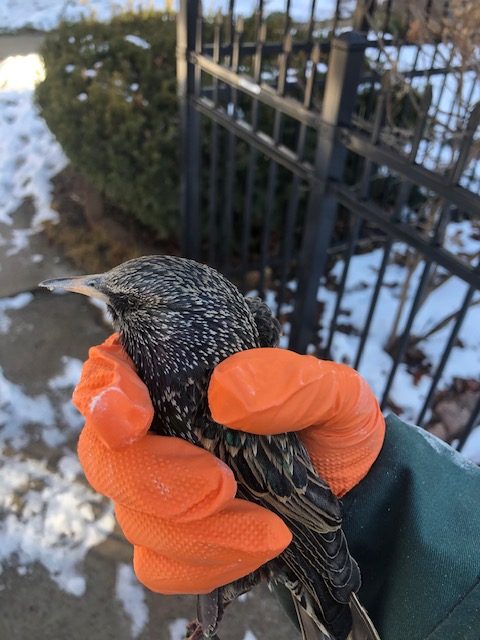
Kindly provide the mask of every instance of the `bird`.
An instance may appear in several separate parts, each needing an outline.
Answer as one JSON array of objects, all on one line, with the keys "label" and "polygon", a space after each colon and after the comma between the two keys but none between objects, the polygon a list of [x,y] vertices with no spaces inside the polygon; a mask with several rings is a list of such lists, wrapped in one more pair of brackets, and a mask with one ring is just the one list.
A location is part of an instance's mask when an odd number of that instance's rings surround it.
[{"label": "bird", "polygon": [[315,470],[306,450],[295,431],[266,437],[230,429],[214,421],[209,410],[207,392],[210,378],[215,367],[231,355],[252,348],[278,346],[280,325],[262,298],[244,296],[234,284],[212,267],[190,259],[165,255],[151,255],[130,260],[104,273],[48,280],[39,284],[49,289],[71,291],[101,299],[106,303],[123,348],[133,361],[138,374],[148,388],[155,410],[154,429],[163,435],[179,437],[212,453],[228,465],[236,478],[239,497],[260,505],[275,513],[286,523],[292,534],[292,542],[279,556],[248,576],[205,596],[199,596],[197,625],[190,628],[190,638],[215,638],[224,607],[261,580],[266,579],[270,587],[280,584],[290,590],[304,640],[380,640],[375,627],[356,596],[361,584],[359,567],[351,555],[342,528],[341,504]]}]

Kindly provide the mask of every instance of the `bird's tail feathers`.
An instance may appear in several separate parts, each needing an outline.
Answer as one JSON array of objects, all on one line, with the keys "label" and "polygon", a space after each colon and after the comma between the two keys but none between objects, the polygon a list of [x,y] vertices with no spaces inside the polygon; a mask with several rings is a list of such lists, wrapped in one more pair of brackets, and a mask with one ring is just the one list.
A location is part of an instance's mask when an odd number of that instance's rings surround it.
[{"label": "bird's tail feathers", "polygon": [[380,640],[380,637],[366,610],[359,601],[356,594],[352,593],[350,601],[350,606],[352,617],[352,629],[347,639],[348,640]]},{"label": "bird's tail feathers", "polygon": [[299,624],[302,636],[302,640],[335,640],[328,632],[324,626],[317,620],[312,619],[311,613],[307,612],[298,599],[292,596],[292,599],[294,603]]},{"label": "bird's tail feathers", "polygon": [[[329,632],[319,619],[308,598],[304,598],[300,597],[300,593],[291,592],[302,635],[302,640],[337,640],[336,637]],[[346,640],[381,640],[377,631],[365,608],[360,603],[355,593],[352,593],[350,600],[350,607],[352,622],[352,628],[348,635]]]}]

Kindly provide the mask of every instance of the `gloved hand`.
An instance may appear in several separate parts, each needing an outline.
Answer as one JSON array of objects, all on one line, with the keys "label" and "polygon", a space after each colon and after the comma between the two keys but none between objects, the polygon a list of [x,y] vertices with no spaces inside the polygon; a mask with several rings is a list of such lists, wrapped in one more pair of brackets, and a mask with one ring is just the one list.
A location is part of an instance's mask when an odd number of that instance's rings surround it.
[{"label": "gloved hand", "polygon": [[282,349],[259,348],[235,354],[218,365],[212,375],[209,388],[209,404],[213,418],[218,422],[231,428],[262,435],[270,435],[293,431],[298,431],[316,470],[327,482],[335,495],[340,498],[364,478],[379,454],[385,436],[385,422],[377,401],[367,382],[353,369],[345,365],[328,361]]},{"label": "gloved hand", "polygon": [[[263,508],[234,498],[236,483],[229,469],[212,455],[179,439],[146,434],[154,413],[146,388],[134,372],[132,364],[113,335],[104,345],[92,348],[74,396],[74,403],[87,419],[79,441],[79,456],[88,480],[96,490],[113,499],[117,518],[126,536],[134,545],[134,566],[138,578],[150,589],[164,593],[202,593],[243,576],[277,555],[290,543],[291,534],[281,520]],[[339,497],[365,477],[379,452],[384,438],[384,422],[377,403],[365,381],[349,367],[278,349],[254,349],[229,357],[214,370],[209,389],[209,404],[214,420],[234,428],[265,435],[295,430],[299,432],[317,470],[328,482]]]},{"label": "gloved hand", "polygon": [[78,454],[87,479],[95,490],[113,500],[117,519],[126,537],[134,546],[134,566],[137,578],[151,590],[163,593],[201,594],[244,576],[279,554],[291,542],[291,534],[281,519],[274,514],[254,504],[235,498],[236,482],[230,469],[213,455],[178,438],[147,434],[154,412],[147,388],[136,374],[132,362],[119,345],[117,336],[113,335],[102,345],[91,348],[79,384],[74,391],[73,402],[86,419],[78,444]]}]

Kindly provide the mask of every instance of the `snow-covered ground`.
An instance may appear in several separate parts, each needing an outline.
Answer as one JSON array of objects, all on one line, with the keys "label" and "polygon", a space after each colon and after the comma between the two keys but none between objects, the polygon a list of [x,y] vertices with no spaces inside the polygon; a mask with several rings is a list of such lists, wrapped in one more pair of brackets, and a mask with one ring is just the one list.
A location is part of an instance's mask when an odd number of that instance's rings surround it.
[{"label": "snow-covered ground", "polygon": [[131,622],[131,635],[133,639],[137,638],[142,632],[149,620],[149,611],[145,601],[145,591],[136,578],[131,565],[121,564],[117,568],[116,591],[117,598],[123,605],[125,611]]},{"label": "snow-covered ground", "polygon": [[[336,332],[332,346],[332,354],[335,360],[353,364],[383,254],[383,250],[378,249],[366,254],[354,256],[350,265],[340,312],[336,321],[337,325],[348,325],[351,333]],[[400,299],[401,290],[407,274],[406,268],[391,260],[386,270],[384,280],[359,370],[366,378],[378,396],[381,394],[393,362],[392,358],[385,350]],[[472,305],[467,314],[459,334],[460,345],[454,346],[438,389],[450,387],[454,377],[477,379],[480,377],[480,306]],[[468,286],[456,277],[450,277],[430,294],[417,314],[411,332],[414,336],[423,336],[461,307]],[[431,380],[429,375],[415,376],[403,362],[398,369],[390,395],[394,403],[403,410],[403,417],[414,422],[428,392]],[[417,344],[435,371],[451,331],[455,319],[451,320],[443,327]],[[323,287],[319,289],[318,299],[325,303],[325,311],[322,321],[323,329],[321,334],[325,342],[336,301],[336,292]],[[473,252],[480,252],[480,240],[472,239],[475,229],[470,221],[449,224],[449,235],[454,236],[463,231],[466,246]],[[404,304],[397,335],[402,333],[424,265],[421,261],[414,270],[409,284],[407,298],[408,303]],[[338,261],[332,274],[339,283],[343,270],[343,261]],[[397,244],[394,248],[393,255],[404,256],[407,249],[405,245]],[[477,303],[480,299],[479,293],[473,301]]]},{"label": "snow-covered ground", "polygon": [[11,223],[11,215],[20,205],[24,199],[31,198],[35,208],[33,226],[36,230],[46,220],[56,220],[56,214],[50,206],[51,196],[50,179],[66,166],[67,160],[62,150],[42,119],[33,103],[33,91],[35,86],[44,76],[43,62],[36,53],[26,56],[11,56],[0,63],[0,222],[7,224]]}]

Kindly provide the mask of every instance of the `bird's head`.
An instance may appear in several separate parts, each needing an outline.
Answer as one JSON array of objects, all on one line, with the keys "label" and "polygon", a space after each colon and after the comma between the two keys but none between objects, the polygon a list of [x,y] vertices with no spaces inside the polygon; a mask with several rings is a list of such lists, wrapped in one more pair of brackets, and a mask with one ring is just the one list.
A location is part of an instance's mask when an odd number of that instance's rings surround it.
[{"label": "bird's head", "polygon": [[198,370],[211,370],[220,361],[235,352],[261,345],[255,310],[234,285],[214,269],[191,260],[171,256],[156,255],[130,260],[102,274],[55,279],[42,282],[40,286],[55,290],[72,291],[105,301],[110,311],[115,329],[120,332],[123,345],[136,364],[138,370],[146,376],[161,363],[162,370],[173,376]]}]

